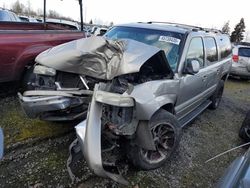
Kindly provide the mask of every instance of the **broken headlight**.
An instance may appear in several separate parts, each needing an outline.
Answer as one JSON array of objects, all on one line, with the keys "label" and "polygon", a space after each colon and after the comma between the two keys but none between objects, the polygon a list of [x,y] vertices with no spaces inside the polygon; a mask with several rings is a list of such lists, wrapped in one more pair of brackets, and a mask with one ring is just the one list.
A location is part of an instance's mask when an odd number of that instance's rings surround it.
[{"label": "broken headlight", "polygon": [[43,75],[51,76],[55,76],[56,75],[56,71],[55,69],[40,65],[36,65],[34,68],[33,72],[36,74]]},{"label": "broken headlight", "polygon": [[128,96],[124,96],[120,94],[112,93],[104,91],[100,91],[100,90],[96,92],[95,96],[95,100],[101,103],[107,104],[115,106],[124,107],[132,107],[134,106],[134,102],[133,98]]}]

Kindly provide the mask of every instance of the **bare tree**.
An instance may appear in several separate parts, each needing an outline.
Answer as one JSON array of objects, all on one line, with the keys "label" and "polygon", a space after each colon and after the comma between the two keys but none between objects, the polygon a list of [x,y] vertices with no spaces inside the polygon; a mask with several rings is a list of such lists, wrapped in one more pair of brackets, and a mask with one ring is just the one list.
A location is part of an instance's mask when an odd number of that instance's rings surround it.
[{"label": "bare tree", "polygon": [[24,13],[24,9],[25,9],[24,5],[19,2],[19,0],[17,0],[12,6],[12,8],[11,8],[15,13],[20,14]]}]

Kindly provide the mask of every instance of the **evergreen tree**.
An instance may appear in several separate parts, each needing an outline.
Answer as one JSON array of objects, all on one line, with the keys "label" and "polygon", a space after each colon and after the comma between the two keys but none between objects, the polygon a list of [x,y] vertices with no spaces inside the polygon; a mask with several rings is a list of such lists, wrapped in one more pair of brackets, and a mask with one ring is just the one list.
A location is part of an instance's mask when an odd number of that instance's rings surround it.
[{"label": "evergreen tree", "polygon": [[230,30],[229,21],[227,21],[222,28],[222,32],[229,35],[230,34]]},{"label": "evergreen tree", "polygon": [[92,18],[89,23],[89,24],[93,24]]},{"label": "evergreen tree", "polygon": [[244,37],[243,33],[245,32],[245,27],[244,18],[241,18],[240,22],[235,26],[234,30],[231,35],[230,40],[231,38],[231,42],[237,42],[235,43],[240,42],[242,41]]}]

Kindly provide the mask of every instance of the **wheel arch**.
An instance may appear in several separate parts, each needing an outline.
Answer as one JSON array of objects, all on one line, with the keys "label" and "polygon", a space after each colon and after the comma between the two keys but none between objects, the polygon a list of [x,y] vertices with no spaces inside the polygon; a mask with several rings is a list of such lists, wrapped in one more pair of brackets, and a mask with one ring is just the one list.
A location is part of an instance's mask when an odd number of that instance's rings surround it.
[{"label": "wheel arch", "polygon": [[223,79],[224,83],[227,79],[228,77],[228,74],[224,74],[221,78],[222,81]]}]

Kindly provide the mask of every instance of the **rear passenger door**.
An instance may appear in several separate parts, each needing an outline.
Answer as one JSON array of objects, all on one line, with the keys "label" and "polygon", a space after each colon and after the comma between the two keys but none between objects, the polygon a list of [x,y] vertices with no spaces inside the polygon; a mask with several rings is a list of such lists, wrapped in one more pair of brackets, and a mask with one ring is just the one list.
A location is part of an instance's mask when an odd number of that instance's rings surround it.
[{"label": "rear passenger door", "polygon": [[209,95],[213,94],[213,93],[215,90],[218,82],[220,78],[221,72],[221,63],[219,62],[218,49],[216,41],[214,37],[204,37],[205,53],[205,61],[206,65],[205,70],[207,72],[206,77],[204,82],[206,89],[206,96],[209,97]]}]

